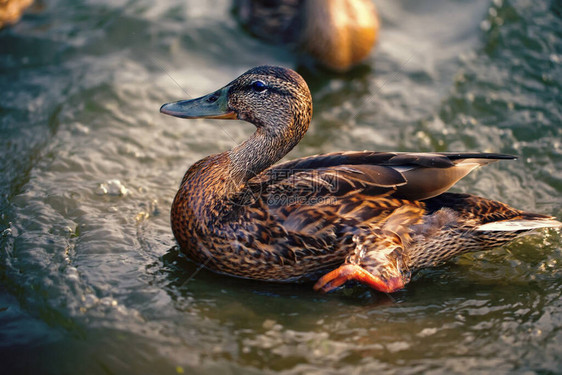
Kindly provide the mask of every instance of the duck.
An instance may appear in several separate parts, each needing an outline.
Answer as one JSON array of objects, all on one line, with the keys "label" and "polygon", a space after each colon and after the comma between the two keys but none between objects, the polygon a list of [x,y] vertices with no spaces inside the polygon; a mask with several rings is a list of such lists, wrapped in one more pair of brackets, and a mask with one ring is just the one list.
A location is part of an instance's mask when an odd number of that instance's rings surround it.
[{"label": "duck", "polygon": [[380,27],[380,23],[376,7],[372,0],[235,0],[234,5],[234,12],[242,26],[252,34],[270,43],[290,45],[327,69],[338,72],[346,72],[367,58],[377,41]]},{"label": "duck", "polygon": [[181,118],[230,119],[247,121],[257,129],[247,140],[229,150],[206,157],[192,165],[185,173],[171,207],[171,227],[182,253],[196,263],[217,273],[248,279],[279,282],[314,282],[315,291],[327,292],[359,282],[380,292],[390,293],[403,289],[417,271],[436,266],[464,253],[484,250],[506,244],[521,235],[543,228],[560,228],[562,224],[553,217],[519,210],[500,202],[473,195],[447,191],[459,180],[475,169],[496,161],[516,159],[512,155],[471,152],[445,153],[346,151],[315,155],[277,163],[299,143],[306,133],[312,118],[313,109],[311,93],[304,79],[292,69],[272,66],[259,66],[249,70],[222,88],[202,97],[163,104],[160,113]]},{"label": "duck", "polygon": [[33,0],[0,0],[0,29],[9,25],[17,23],[23,14],[23,13],[33,2]]}]

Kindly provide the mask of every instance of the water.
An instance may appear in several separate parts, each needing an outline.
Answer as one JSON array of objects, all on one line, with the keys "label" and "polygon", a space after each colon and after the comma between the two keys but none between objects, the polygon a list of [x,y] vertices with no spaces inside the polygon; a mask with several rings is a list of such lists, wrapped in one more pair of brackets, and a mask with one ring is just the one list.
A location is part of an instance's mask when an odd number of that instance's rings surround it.
[{"label": "water", "polygon": [[558,373],[562,367],[562,240],[556,231],[520,240],[504,248],[466,256],[437,269],[422,271],[406,289],[389,297],[359,287],[323,296],[313,292],[310,285],[277,285],[221,277],[197,268],[177,254],[169,223],[169,207],[185,169],[200,158],[229,148],[252,133],[251,124],[215,121],[184,121],[158,114],[161,103],[204,94],[220,87],[250,67],[265,63],[298,67],[311,86],[316,114],[308,135],[288,158],[338,150],[479,151],[514,153],[520,160],[491,165],[465,178],[456,188],[504,201],[516,207],[562,217],[561,8],[557,1],[378,1],[383,27],[378,47],[366,63],[348,74],[338,75],[301,65],[297,57],[285,49],[268,46],[245,34],[231,17],[227,0],[87,1],[52,0],[32,9],[17,26],[0,31],[0,352],[3,373],[172,373],[428,373],[475,372]]}]

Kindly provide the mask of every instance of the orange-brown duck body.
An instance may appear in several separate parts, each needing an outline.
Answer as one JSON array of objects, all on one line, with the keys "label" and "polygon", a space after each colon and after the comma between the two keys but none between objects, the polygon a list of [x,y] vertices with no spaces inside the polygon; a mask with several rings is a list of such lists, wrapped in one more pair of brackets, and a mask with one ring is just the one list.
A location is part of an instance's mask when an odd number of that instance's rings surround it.
[{"label": "orange-brown duck body", "polygon": [[218,91],[200,98],[163,105],[160,112],[182,118],[217,118],[246,120],[256,126],[256,132],[247,140],[231,150],[207,157],[194,164],[186,173],[173,203],[171,217],[173,232],[183,252],[194,261],[216,272],[244,278],[281,282],[316,281],[315,290],[329,291],[353,279],[385,293],[402,289],[410,280],[412,273],[422,268],[435,266],[465,252],[483,250],[502,245],[522,234],[544,227],[561,227],[561,223],[548,216],[520,211],[499,202],[471,195],[445,192],[455,183],[475,168],[502,159],[515,159],[510,155],[477,153],[436,153],[340,152],[301,158],[272,166],[291,150],[305,135],[312,117],[312,100],[308,87],[302,77],[290,69],[265,66],[251,69]]},{"label": "orange-brown duck body", "polygon": [[33,0],[0,0],[0,29],[8,25],[14,24],[18,22],[24,12],[33,2]]}]

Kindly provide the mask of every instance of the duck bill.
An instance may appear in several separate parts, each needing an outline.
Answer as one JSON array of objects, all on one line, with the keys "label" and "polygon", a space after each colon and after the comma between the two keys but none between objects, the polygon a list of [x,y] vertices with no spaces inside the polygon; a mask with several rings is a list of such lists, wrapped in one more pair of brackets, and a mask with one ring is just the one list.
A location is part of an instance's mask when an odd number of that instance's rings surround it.
[{"label": "duck bill", "polygon": [[160,112],[175,117],[191,119],[201,118],[214,119],[237,119],[237,114],[228,108],[228,92],[229,86],[215,92],[199,98],[174,102],[165,104],[160,108]]}]

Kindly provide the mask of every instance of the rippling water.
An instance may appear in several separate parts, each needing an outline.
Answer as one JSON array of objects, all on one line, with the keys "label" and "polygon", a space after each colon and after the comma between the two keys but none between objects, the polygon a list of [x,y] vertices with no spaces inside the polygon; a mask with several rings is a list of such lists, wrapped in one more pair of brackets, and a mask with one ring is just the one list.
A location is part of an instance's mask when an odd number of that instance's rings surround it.
[{"label": "rippling water", "polygon": [[431,1],[377,1],[383,23],[380,44],[367,62],[350,73],[338,76],[300,63],[297,56],[282,48],[268,46],[247,35],[231,17],[229,0],[95,1],[43,0],[14,27],[0,31],[0,354],[3,370],[12,373],[282,373],[287,374],[344,373],[559,372],[562,367],[562,240],[556,231],[522,239],[507,247],[463,257],[442,267],[421,272],[406,289],[387,297],[359,287],[327,295],[312,293],[310,285],[280,285],[238,280],[200,271],[177,254],[169,223],[169,207],[182,175],[189,165],[206,155],[228,149],[249,135],[253,126],[241,122],[183,121],[158,114],[161,103],[203,94],[222,86],[250,67],[265,63],[297,67],[311,85],[316,115],[307,137],[289,157],[348,149],[419,151],[486,151],[519,154],[519,161],[498,163],[470,175],[455,188],[507,202],[516,207],[562,217],[562,78],[562,8],[557,0]]}]

